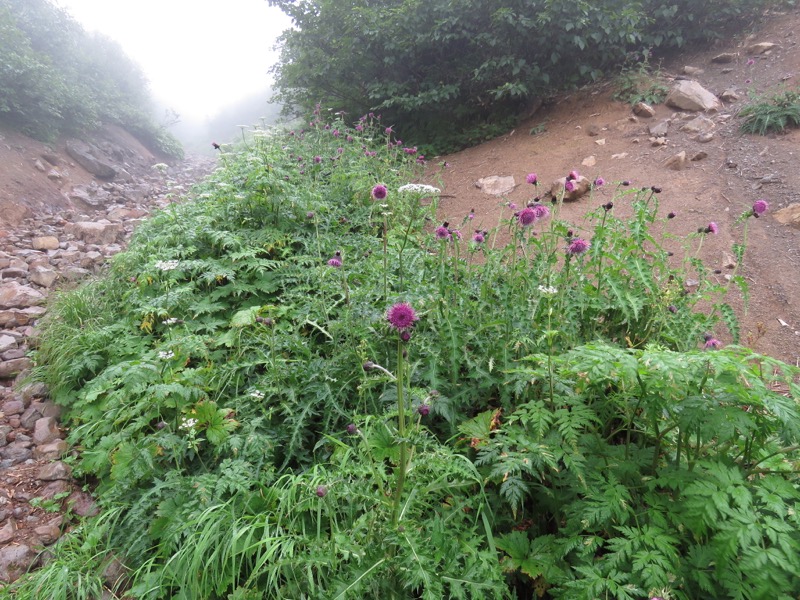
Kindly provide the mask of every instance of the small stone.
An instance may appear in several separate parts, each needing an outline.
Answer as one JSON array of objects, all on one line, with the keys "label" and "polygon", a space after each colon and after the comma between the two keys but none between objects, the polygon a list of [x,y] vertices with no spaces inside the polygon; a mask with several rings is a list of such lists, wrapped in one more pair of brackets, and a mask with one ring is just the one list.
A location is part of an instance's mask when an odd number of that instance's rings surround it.
[{"label": "small stone", "polygon": [[57,518],[43,525],[34,528],[34,532],[44,546],[52,544],[58,540],[61,534],[62,517],[57,517]]},{"label": "small stone", "polygon": [[88,493],[80,491],[75,491],[68,497],[67,502],[73,512],[79,516],[84,517],[97,515],[98,511],[97,505]]},{"label": "small stone", "polygon": [[478,180],[475,184],[475,187],[479,188],[485,193],[491,195],[501,195],[511,192],[516,186],[515,180],[513,176],[489,176]]},{"label": "small stone", "polygon": [[649,140],[651,144],[651,146],[655,147],[659,147],[667,144],[667,138],[663,137],[650,137]]},{"label": "small stone", "polygon": [[735,91],[730,89],[727,89],[720,94],[720,99],[726,102],[734,102],[739,100],[739,95]]},{"label": "small stone", "polygon": [[44,481],[65,480],[69,478],[71,473],[71,468],[66,464],[60,461],[56,461],[42,466],[38,472],[38,478]]},{"label": "small stone", "polygon": [[33,441],[38,445],[46,444],[60,438],[60,433],[56,419],[52,417],[42,417],[36,421],[33,434]]},{"label": "small stone", "polygon": [[680,131],[688,133],[705,133],[715,129],[715,123],[710,119],[702,115],[698,115],[680,127]]},{"label": "small stone", "polygon": [[704,159],[707,158],[708,154],[707,153],[703,151],[699,151],[692,156],[690,160],[694,162],[696,162]]},{"label": "small stone", "polygon": [[33,450],[33,458],[38,459],[46,459],[55,460],[59,459],[65,455],[69,447],[66,441],[62,439],[56,439],[48,443],[39,445]]},{"label": "small stone", "polygon": [[682,151],[669,158],[664,162],[664,166],[673,170],[682,170],[685,166],[687,159],[685,151]]},{"label": "small stone", "polygon": [[31,247],[35,250],[57,250],[59,247],[59,241],[57,237],[51,236],[32,237],[31,243]]},{"label": "small stone", "polygon": [[595,137],[599,135],[601,131],[601,128],[596,124],[592,124],[587,127],[587,134],[592,137]]},{"label": "small stone", "polygon": [[12,518],[9,518],[4,526],[0,530],[0,544],[5,544],[13,540],[15,532],[17,529],[16,521]]},{"label": "small stone", "polygon": [[24,544],[15,545],[11,544],[0,549],[0,581],[9,582],[15,581],[28,570],[35,560],[36,554],[30,547]]},{"label": "small stone", "polygon": [[684,74],[692,76],[699,75],[704,73],[703,69],[687,65],[682,68]]},{"label": "small stone", "polygon": [[592,155],[593,156],[586,157],[582,162],[582,166],[590,167],[595,166],[596,162],[596,157]]},{"label": "small stone", "polygon": [[45,288],[49,288],[54,284],[58,277],[57,272],[52,269],[40,266],[32,267],[28,276],[28,280],[32,283],[39,285]]},{"label": "small stone", "polygon": [[711,62],[719,64],[724,64],[732,62],[738,58],[738,53],[722,53],[711,58]]},{"label": "small stone", "polygon": [[22,400],[10,400],[3,403],[0,411],[7,416],[21,414],[24,412],[25,408],[24,404]]},{"label": "small stone", "polygon": [[645,118],[652,118],[655,114],[655,109],[647,103],[643,102],[639,102],[633,106],[633,112],[638,116]]},{"label": "small stone", "polygon": [[707,132],[699,135],[692,139],[700,143],[707,143],[713,140],[715,136],[713,132]]},{"label": "small stone", "polygon": [[665,120],[658,123],[648,126],[648,131],[652,137],[664,137],[667,135],[670,122],[669,120]]},{"label": "small stone", "polygon": [[727,252],[723,252],[723,258],[722,262],[724,267],[722,268],[733,269],[737,266],[736,258],[731,254]]},{"label": "small stone", "polygon": [[754,44],[748,47],[748,53],[756,55],[763,54],[776,48],[779,48],[779,45],[774,43],[768,42],[763,42]]}]

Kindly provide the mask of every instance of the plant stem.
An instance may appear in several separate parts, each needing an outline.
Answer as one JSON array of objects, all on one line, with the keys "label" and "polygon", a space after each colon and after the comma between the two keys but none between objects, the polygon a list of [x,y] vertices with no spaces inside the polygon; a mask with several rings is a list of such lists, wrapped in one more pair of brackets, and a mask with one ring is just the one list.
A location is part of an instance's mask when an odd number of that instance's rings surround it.
[{"label": "plant stem", "polygon": [[397,475],[392,520],[393,525],[397,525],[398,521],[401,501],[407,465],[407,447],[405,423],[404,381],[405,377],[405,358],[403,355],[403,341],[398,337],[397,360],[397,374],[396,378],[397,390],[398,420],[398,433],[400,445],[400,454],[399,463],[397,467]]}]

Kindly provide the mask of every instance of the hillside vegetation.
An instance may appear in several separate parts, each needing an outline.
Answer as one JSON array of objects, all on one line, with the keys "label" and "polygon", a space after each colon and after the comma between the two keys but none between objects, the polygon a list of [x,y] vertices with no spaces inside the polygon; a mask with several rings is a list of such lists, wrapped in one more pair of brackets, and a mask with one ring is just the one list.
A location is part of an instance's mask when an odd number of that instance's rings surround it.
[{"label": "hillside vegetation", "polygon": [[[377,118],[326,121],[317,114],[309,129],[281,134],[260,132],[244,147],[221,155],[221,167],[182,204],[175,204],[140,227],[127,252],[116,257],[107,276],[61,296],[51,308],[36,353],[37,376],[66,409],[75,475],[95,484],[100,513],[63,538],[42,570],[0,592],[0,598],[100,598],[105,584],[136,599],[531,598],[590,599],[792,598],[800,589],[800,491],[794,469],[800,457],[800,412],[795,400],[775,392],[778,381],[796,397],[798,369],[736,346],[721,347],[715,333],[739,334],[732,309],[719,300],[725,290],[696,257],[712,225],[684,239],[685,259],[676,267],[665,250],[658,188],[635,189],[622,182],[593,182],[615,188],[614,200],[596,209],[587,230],[559,218],[561,203],[538,204],[536,175],[528,176],[531,202],[487,231],[471,231],[469,214],[461,223],[434,224],[438,190],[413,184],[419,166]],[[762,202],[740,215],[743,238],[751,221],[769,207]],[[113,585],[102,575],[112,559],[128,567]],[[502,228],[513,242],[497,248],[493,240]],[[614,205],[631,207],[631,219],[617,218]],[[701,279],[687,294],[688,275]]]},{"label": "hillside vegetation", "polygon": [[282,35],[282,58],[275,71],[281,99],[307,113],[318,103],[353,116],[372,111],[383,115],[384,122],[395,127],[404,141],[420,146],[424,153],[439,154],[483,141],[513,127],[515,121],[555,90],[594,81],[640,59],[644,50],[658,55],[700,41],[709,41],[724,34],[726,28],[756,16],[763,7],[780,3],[766,0],[672,0],[604,0],[598,3],[585,0],[425,0],[356,1],[345,3],[334,0],[268,0],[292,18],[295,27]]},{"label": "hillside vegetation", "polygon": [[184,152],[176,139],[153,121],[147,82],[139,67],[128,58],[117,43],[99,34],[89,34],[63,10],[46,0],[0,0],[0,120],[39,140],[51,141],[63,133],[76,134],[93,130],[102,122],[119,124],[135,135],[154,152],[173,158],[181,158]]}]

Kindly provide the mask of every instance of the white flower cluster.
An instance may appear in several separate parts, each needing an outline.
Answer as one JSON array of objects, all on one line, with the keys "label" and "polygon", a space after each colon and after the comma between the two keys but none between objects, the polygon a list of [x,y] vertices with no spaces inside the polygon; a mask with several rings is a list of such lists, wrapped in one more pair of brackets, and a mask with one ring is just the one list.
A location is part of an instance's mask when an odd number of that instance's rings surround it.
[{"label": "white flower cluster", "polygon": [[428,185],[424,184],[413,183],[409,183],[400,187],[398,191],[402,193],[405,192],[410,192],[426,194],[426,195],[439,194],[441,189]]},{"label": "white flower cluster", "polygon": [[163,360],[168,360],[174,357],[174,352],[170,351],[163,351],[159,352],[158,357]]},{"label": "white flower cluster", "polygon": [[158,261],[154,264],[156,268],[162,271],[168,271],[173,270],[177,268],[179,264],[179,260],[170,260],[166,261]]},{"label": "white flower cluster", "polygon": [[539,285],[538,288],[539,292],[543,294],[544,295],[554,295],[558,292],[557,288],[551,286],[547,286]]},{"label": "white flower cluster", "polygon": [[261,399],[265,398],[265,394],[263,392],[257,390],[255,391],[254,391],[249,394],[250,396],[260,400]]},{"label": "white flower cluster", "polygon": [[169,318],[161,322],[165,325],[171,325],[175,324],[179,321],[177,318],[173,317],[174,318]]},{"label": "white flower cluster", "polygon": [[179,427],[180,429],[189,430],[193,429],[197,424],[197,419],[191,418],[186,418],[184,417]]}]

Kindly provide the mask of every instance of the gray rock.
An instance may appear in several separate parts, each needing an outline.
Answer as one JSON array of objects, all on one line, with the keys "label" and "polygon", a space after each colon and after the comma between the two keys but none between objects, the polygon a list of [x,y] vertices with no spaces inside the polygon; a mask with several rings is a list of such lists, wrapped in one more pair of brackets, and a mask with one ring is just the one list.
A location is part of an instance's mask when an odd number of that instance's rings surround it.
[{"label": "gray rock", "polygon": [[32,458],[31,442],[15,441],[0,449],[0,467],[7,468],[16,464],[18,464]]},{"label": "gray rock", "polygon": [[714,56],[711,60],[712,63],[723,64],[731,63],[738,58],[738,53],[721,53],[721,54]]},{"label": "gray rock", "polygon": [[639,102],[633,106],[633,112],[638,116],[646,118],[651,118],[655,115],[655,111],[653,107],[648,104],[644,102]]},{"label": "gray rock", "polygon": [[0,308],[23,308],[42,304],[46,297],[40,292],[28,286],[12,281],[0,285]]},{"label": "gray rock", "polygon": [[651,136],[656,137],[665,137],[667,134],[670,122],[669,120],[665,120],[647,127]]},{"label": "gray rock", "polygon": [[714,121],[702,115],[697,116],[680,127],[680,131],[690,133],[705,133],[714,129],[715,125]]},{"label": "gray rock", "polygon": [[13,377],[32,367],[32,361],[28,358],[19,358],[0,362],[0,379],[5,379]]},{"label": "gray rock", "polygon": [[761,42],[759,43],[753,44],[748,47],[748,53],[757,55],[765,53],[770,51],[776,48],[780,48],[779,44],[768,42]]},{"label": "gray rock", "polygon": [[43,481],[68,480],[71,474],[71,468],[66,464],[61,461],[56,461],[42,466],[38,472],[38,478]]},{"label": "gray rock", "polygon": [[60,433],[56,419],[53,417],[42,417],[35,422],[33,436],[33,441],[38,445],[46,444],[60,438]]},{"label": "gray rock", "polygon": [[65,227],[65,232],[89,244],[107,245],[115,242],[122,232],[122,227],[119,223],[82,221],[81,222],[71,223]]},{"label": "gray rock", "polygon": [[669,158],[664,162],[664,166],[673,170],[682,170],[685,166],[687,162],[686,151],[682,151]]},{"label": "gray rock", "polygon": [[676,82],[666,98],[665,103],[669,106],[683,110],[698,111],[718,111],[722,109],[722,104],[717,97],[697,82],[689,80],[682,80]]},{"label": "gray rock", "polygon": [[[33,451],[33,458],[38,459],[47,459],[56,460],[61,458],[69,449],[67,442],[61,439],[56,439],[48,443],[36,446]],[[37,424],[42,421],[40,420]]]},{"label": "gray rock", "polygon": [[28,570],[35,560],[36,554],[30,547],[24,544],[17,545],[8,545],[0,549],[0,580],[9,583],[15,581]]},{"label": "gray rock", "polygon": [[568,192],[566,188],[567,178],[563,177],[554,181],[551,185],[550,194],[555,198],[563,197],[563,201],[568,202],[576,201],[589,192],[591,188],[591,183],[587,177],[580,175],[577,179],[572,181],[573,189]]},{"label": "gray rock", "polygon": [[57,237],[51,236],[41,236],[32,238],[31,245],[34,250],[55,250],[59,248],[59,241]]},{"label": "gray rock", "polygon": [[116,174],[116,169],[109,163],[95,155],[98,151],[89,145],[78,140],[73,140],[66,141],[66,150],[69,156],[88,172],[102,179],[113,179]]},{"label": "gray rock", "polygon": [[516,186],[516,184],[513,176],[489,176],[478,180],[474,185],[485,193],[491,195],[501,195],[511,192]]},{"label": "gray rock", "polygon": [[39,285],[45,288],[49,288],[54,284],[58,277],[57,272],[46,267],[38,266],[31,269],[28,275],[29,282]]}]

